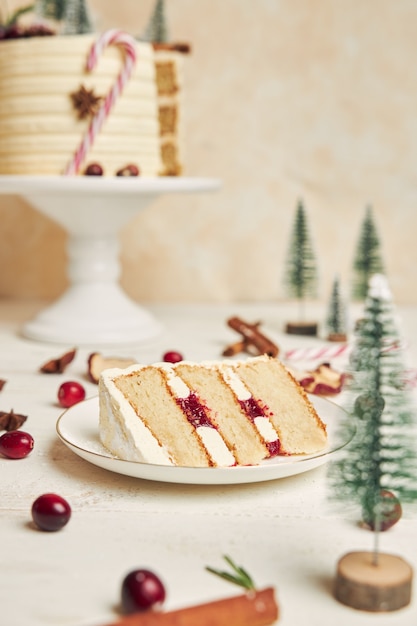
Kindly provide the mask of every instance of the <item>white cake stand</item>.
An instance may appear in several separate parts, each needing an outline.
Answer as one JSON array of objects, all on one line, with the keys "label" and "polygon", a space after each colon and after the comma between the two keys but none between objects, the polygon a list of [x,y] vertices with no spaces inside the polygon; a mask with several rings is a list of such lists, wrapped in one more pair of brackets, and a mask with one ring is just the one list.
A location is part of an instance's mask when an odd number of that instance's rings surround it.
[{"label": "white cake stand", "polygon": [[34,207],[64,227],[68,233],[68,275],[70,284],[66,292],[54,303],[40,312],[37,317],[23,326],[23,335],[34,340],[75,345],[131,343],[143,341],[159,335],[161,328],[159,322],[146,310],[127,296],[119,284],[120,267],[119,254],[119,232],[136,214],[151,204],[158,195],[171,193],[212,191],[219,188],[221,182],[215,179],[178,177],[150,178],[109,178],[87,177],[0,176],[0,194],[14,194],[23,197]]}]

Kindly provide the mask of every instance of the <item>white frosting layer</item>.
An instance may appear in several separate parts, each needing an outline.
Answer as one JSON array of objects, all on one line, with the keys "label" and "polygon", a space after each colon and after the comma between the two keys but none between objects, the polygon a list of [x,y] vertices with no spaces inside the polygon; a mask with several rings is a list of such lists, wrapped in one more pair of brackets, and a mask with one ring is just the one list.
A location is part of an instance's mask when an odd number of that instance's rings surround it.
[{"label": "white frosting layer", "polygon": [[234,457],[226,445],[218,431],[213,427],[202,426],[196,428],[196,432],[215,464],[219,466],[233,466],[236,462]]},{"label": "white frosting layer", "polygon": [[254,419],[254,423],[259,433],[265,442],[270,443],[279,441],[277,434],[271,422],[268,417],[264,416],[259,416]]},{"label": "white frosting layer", "polygon": [[174,396],[181,399],[187,398],[190,394],[190,389],[186,384],[175,372],[170,364],[166,363],[159,363],[157,366],[165,372],[166,378],[167,383],[171,390]]},{"label": "white frosting layer", "polygon": [[220,367],[220,371],[224,380],[230,387],[235,394],[239,401],[243,401],[251,399],[251,393],[244,384],[238,377],[234,371],[229,367],[223,366],[225,367]]}]

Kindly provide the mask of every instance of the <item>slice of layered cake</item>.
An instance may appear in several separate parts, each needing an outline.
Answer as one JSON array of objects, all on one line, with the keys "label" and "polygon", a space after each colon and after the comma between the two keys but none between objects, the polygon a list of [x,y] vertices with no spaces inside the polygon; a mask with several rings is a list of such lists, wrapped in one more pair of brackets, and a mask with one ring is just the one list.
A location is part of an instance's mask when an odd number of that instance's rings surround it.
[{"label": "slice of layered cake", "polygon": [[100,407],[99,432],[102,443],[112,454],[123,459],[158,464],[198,467],[248,465],[259,464],[262,460],[278,455],[311,454],[324,450],[327,442],[326,428],[303,389],[278,359],[265,356],[239,361],[224,361],[193,363],[185,361],[173,364],[134,365],[125,369],[109,369],[102,372],[99,382],[99,397]]}]

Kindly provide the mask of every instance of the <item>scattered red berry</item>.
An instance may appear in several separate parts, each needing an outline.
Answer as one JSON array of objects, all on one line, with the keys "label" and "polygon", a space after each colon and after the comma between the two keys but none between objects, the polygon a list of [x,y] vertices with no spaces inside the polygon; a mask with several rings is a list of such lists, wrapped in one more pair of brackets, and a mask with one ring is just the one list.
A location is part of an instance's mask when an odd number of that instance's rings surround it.
[{"label": "scattered red berry", "polygon": [[183,360],[183,358],[182,354],[176,351],[167,351],[163,356],[163,360],[164,362],[175,363],[179,362]]},{"label": "scattered red berry", "polygon": [[12,430],[7,432],[0,437],[0,453],[11,459],[20,459],[26,457],[32,450],[34,446],[34,439],[29,433],[19,430]]},{"label": "scattered red berry", "polygon": [[85,399],[86,395],[86,392],[83,386],[79,383],[75,381],[68,381],[61,384],[58,390],[58,400],[61,407],[68,408]]},{"label": "scattered red berry", "polygon": [[139,169],[136,165],[132,164],[128,164],[116,172],[117,177],[138,177],[140,172]]},{"label": "scattered red berry", "polygon": [[0,25],[0,40],[5,39],[15,39],[55,35],[54,31],[44,25],[40,24],[34,24],[27,27],[21,27],[18,23],[14,22],[8,26]]},{"label": "scattered red berry", "polygon": [[26,37],[38,37],[51,36],[55,35],[55,32],[47,26],[43,24],[33,24],[25,28],[24,35]]},{"label": "scattered red berry", "polygon": [[122,609],[126,613],[142,612],[152,608],[160,608],[164,601],[166,596],[165,587],[157,575],[150,571],[145,569],[136,569],[127,574],[122,583],[121,598]]},{"label": "scattered red berry", "polygon": [[101,165],[97,163],[90,163],[86,168],[84,172],[85,176],[103,176],[104,172],[104,171]]},{"label": "scattered red berry", "polygon": [[57,531],[64,527],[68,522],[71,516],[71,508],[67,501],[59,495],[52,493],[47,493],[40,496],[33,502],[31,511],[33,521],[41,530],[48,531]]},{"label": "scattered red berry", "polygon": [[[399,499],[391,492],[387,490],[381,490],[381,513],[379,521],[379,531],[386,531],[398,522],[402,515],[402,508]],[[372,518],[368,516],[364,515],[363,524],[365,527],[373,531],[376,530],[376,518]]]},{"label": "scattered red berry", "polygon": [[4,39],[14,39],[21,38],[25,36],[24,30],[22,27],[15,23],[14,23],[4,29]]}]

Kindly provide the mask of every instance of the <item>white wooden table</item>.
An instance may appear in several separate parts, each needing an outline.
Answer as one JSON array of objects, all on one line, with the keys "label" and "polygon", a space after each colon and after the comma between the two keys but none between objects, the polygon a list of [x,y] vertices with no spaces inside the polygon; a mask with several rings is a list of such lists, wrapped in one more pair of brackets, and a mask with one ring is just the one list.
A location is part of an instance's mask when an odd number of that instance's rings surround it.
[{"label": "white wooden table", "polygon": [[[365,614],[340,605],[332,596],[332,586],[337,560],[347,551],[372,549],[372,535],[357,526],[358,510],[342,512],[329,503],[326,493],[326,466],[289,478],[254,484],[214,486],[186,485],[146,481],[106,471],[78,457],[61,442],[56,433],[56,422],[62,411],[56,400],[56,391],[63,380],[75,379],[85,384],[88,398],[97,394],[97,387],[86,380],[87,356],[94,350],[110,356],[131,356],[143,362],[159,361],[166,350],[179,350],[188,360],[218,359],[223,348],[237,337],[226,325],[226,318],[236,314],[249,321],[263,321],[263,328],[277,340],[282,349],[321,344],[319,340],[282,335],[283,324],[292,313],[291,308],[276,304],[188,306],[151,306],[165,328],[163,335],[148,344],[106,348],[96,345],[81,348],[64,374],[45,375],[38,372],[41,364],[74,346],[36,343],[18,336],[21,325],[45,303],[4,302],[0,302],[0,378],[8,381],[0,393],[0,410],[11,410],[28,415],[24,428],[35,437],[35,449],[25,460],[0,459],[0,624],[7,626],[97,626],[116,620],[121,580],[130,569],[147,566],[163,578],[168,594],[166,608],[178,608],[240,593],[239,589],[205,571],[205,566],[223,567],[222,555],[227,554],[249,570],[259,588],[272,585],[277,590],[282,626],[415,626],[417,622],[417,594],[408,608],[391,614]],[[73,517],[63,530],[53,533],[40,532],[32,526],[30,508],[37,495],[54,491],[69,500]],[[417,514],[408,510],[400,522],[381,536],[381,549],[404,556],[417,572]],[[405,336],[409,340],[408,355],[410,366],[417,366],[417,317],[415,308],[399,309]],[[319,306],[316,314],[324,316]]]}]

